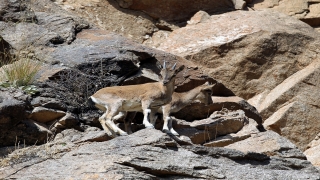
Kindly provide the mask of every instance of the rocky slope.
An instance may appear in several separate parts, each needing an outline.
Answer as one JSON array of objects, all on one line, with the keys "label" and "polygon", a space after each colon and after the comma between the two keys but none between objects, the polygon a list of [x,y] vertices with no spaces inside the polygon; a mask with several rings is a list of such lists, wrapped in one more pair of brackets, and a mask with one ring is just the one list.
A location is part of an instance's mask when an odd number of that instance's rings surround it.
[{"label": "rocky slope", "polygon": [[[318,166],[319,158],[317,153],[319,128],[317,121],[319,112],[318,93],[319,89],[318,34],[309,26],[293,18],[272,11],[233,11],[237,9],[245,9],[245,1],[240,1],[172,1],[168,4],[155,5],[156,1],[113,0],[105,1],[89,1],[83,0],[71,1],[29,0],[5,1],[0,4],[0,18],[1,54],[23,56],[42,63],[41,68],[36,77],[36,87],[34,95],[22,89],[0,87],[0,145],[1,149],[0,178],[23,178],[28,179],[37,178],[66,179],[70,178],[89,179],[95,178],[118,179],[255,179],[263,177],[265,179],[319,179],[320,173],[309,161]],[[104,134],[97,119],[102,113],[85,105],[87,97],[102,87],[108,86],[137,84],[158,81],[159,65],[165,61],[170,64],[176,63],[187,67],[177,76],[176,91],[183,92],[191,89],[207,81],[218,84],[213,88],[213,102],[210,106],[194,103],[175,114],[173,126],[181,136],[170,136],[161,132],[162,120],[157,121],[156,130],[146,130],[141,127],[141,117],[137,116],[133,127],[137,132],[129,136],[112,138]],[[189,11],[175,11],[181,7],[187,7]],[[196,12],[204,7],[207,12]],[[23,145],[29,147],[20,149]]]},{"label": "rocky slope", "polygon": [[[109,141],[103,142],[82,143],[75,138],[71,139],[66,137],[74,132],[70,130],[61,136],[54,142],[26,150],[16,151],[10,156],[16,160],[15,164],[7,167],[1,168],[0,177],[6,179],[12,178],[37,179],[121,179],[240,179],[315,179],[319,178],[319,173],[305,158],[301,151],[295,151],[294,146],[288,141],[283,138],[278,151],[273,151],[274,155],[269,156],[264,153],[243,152],[225,148],[209,148],[201,146],[181,146],[164,133],[156,130],[145,129],[125,137],[119,137]],[[268,143],[275,143],[271,141],[265,143],[263,147],[269,146]],[[268,138],[274,138],[276,134],[272,135]]]}]

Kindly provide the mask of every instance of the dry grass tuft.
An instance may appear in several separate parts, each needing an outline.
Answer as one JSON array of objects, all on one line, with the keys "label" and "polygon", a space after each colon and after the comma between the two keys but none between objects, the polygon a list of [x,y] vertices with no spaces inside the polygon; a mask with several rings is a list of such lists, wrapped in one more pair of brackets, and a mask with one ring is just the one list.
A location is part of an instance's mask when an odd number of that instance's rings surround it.
[{"label": "dry grass tuft", "polygon": [[33,60],[29,58],[22,58],[17,61],[12,60],[10,64],[5,65],[0,68],[0,82],[9,84],[6,86],[10,86],[17,87],[26,86],[31,84],[34,82],[34,78],[37,72],[40,70],[41,64],[40,62]]}]

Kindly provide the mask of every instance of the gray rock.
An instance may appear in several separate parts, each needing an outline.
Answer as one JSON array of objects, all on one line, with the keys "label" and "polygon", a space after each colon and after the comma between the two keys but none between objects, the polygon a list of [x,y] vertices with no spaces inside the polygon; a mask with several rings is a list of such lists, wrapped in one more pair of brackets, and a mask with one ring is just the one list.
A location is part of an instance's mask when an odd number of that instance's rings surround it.
[{"label": "gray rock", "polygon": [[22,22],[35,22],[36,20],[36,18],[34,12],[28,8],[27,7],[26,2],[21,0],[2,0],[0,4],[0,21]]},{"label": "gray rock", "polygon": [[247,152],[251,152],[262,153],[271,156],[287,158],[294,158],[306,160],[306,157],[301,150],[298,149],[297,146],[292,143],[287,139],[272,131],[268,131],[264,132],[261,132],[256,134],[252,134],[251,137],[241,141],[225,146],[227,148],[236,149],[246,153]]},{"label": "gray rock", "polygon": [[206,106],[202,105],[204,104],[194,103],[182,109],[179,112],[172,114],[176,117],[180,119],[184,119],[188,121],[192,121],[198,119],[202,119],[206,118],[214,112],[219,111],[224,108],[235,111],[236,110],[240,110],[244,111],[246,116],[249,118],[253,119],[258,123],[257,126],[261,129],[263,129],[262,124],[262,118],[256,108],[250,104],[245,100],[241,98],[236,96],[222,97],[216,96],[214,93],[212,97],[213,104]]},{"label": "gray rock", "polygon": [[46,125],[41,123],[30,120],[24,119],[22,119],[12,127],[10,128],[5,128],[1,127],[0,142],[0,147],[5,146],[10,146],[14,145],[22,147],[29,145],[41,144],[46,143],[48,139],[52,136],[52,131],[48,130]]},{"label": "gray rock", "polygon": [[35,107],[32,112],[29,117],[29,118],[39,122],[46,123],[51,121],[56,120],[66,115],[66,113],[62,111],[51,109],[46,108],[42,107]]},{"label": "gray rock", "polygon": [[204,146],[211,147],[223,147],[231,144],[236,142],[244,140],[252,136],[252,134],[256,134],[260,132],[257,128],[257,123],[253,120],[249,118],[249,122],[246,124],[244,126],[241,130],[236,133],[231,133],[224,136],[220,136],[213,140],[209,142],[204,144]]},{"label": "gray rock", "polygon": [[[82,29],[78,29],[75,27],[78,27],[80,23],[74,20],[72,16],[67,16],[59,14],[54,14],[43,12],[36,12],[37,22],[37,24],[41,26],[51,30],[53,32],[57,33],[62,39],[61,38],[61,43],[65,42],[69,44],[75,39],[76,33],[78,31]],[[87,24],[82,28],[87,28],[90,26]]]},{"label": "gray rock", "polygon": [[[22,154],[22,150],[14,151],[7,159],[8,165],[0,168],[0,178],[45,178],[56,179],[77,178],[132,179],[240,179],[318,179],[320,174],[318,170],[305,160],[293,158],[282,159],[258,153],[245,153],[235,150],[223,148],[210,148],[199,146],[179,146],[165,134],[157,130],[151,129],[145,129],[127,136],[121,136],[106,142],[99,142],[76,144],[71,144],[67,142],[59,141],[45,145],[30,148]],[[15,161],[9,158],[20,153],[20,161]],[[30,156],[35,157],[30,160]]]},{"label": "gray rock", "polygon": [[48,130],[46,125],[41,123],[30,120],[27,118],[28,112],[31,108],[29,104],[31,97],[27,95],[22,91],[18,89],[10,88],[1,88],[0,91],[0,147],[5,146],[19,145],[22,146],[28,145],[41,144],[46,142],[48,137],[52,136],[52,132]]},{"label": "gray rock", "polygon": [[208,118],[200,120],[196,120],[192,122],[187,122],[182,120],[178,120],[173,122],[173,128],[181,135],[187,136],[191,139],[193,143],[198,144],[202,144],[209,141],[216,139],[220,136],[232,133],[236,133],[242,129],[244,125],[248,123],[249,119],[245,116],[244,111],[240,110],[234,111],[229,111],[225,109],[224,110],[215,112]]},{"label": "gray rock", "polygon": [[11,89],[2,89],[1,87],[0,92],[0,126],[3,128],[11,128],[17,123],[22,120],[26,118],[26,114],[25,112],[27,104],[25,101],[21,101],[13,96],[17,93],[19,94],[24,92],[20,92],[22,91]]},{"label": "gray rock", "polygon": [[107,135],[104,131],[99,129],[100,128],[96,128],[90,127],[92,128],[88,128],[85,132],[81,132],[74,129],[67,129],[56,135],[55,140],[56,141],[70,142],[74,143],[89,142],[99,142],[106,141],[112,139],[112,138]]},{"label": "gray rock", "polygon": [[[4,24],[2,27],[3,28],[0,32],[0,34],[6,42],[7,41],[17,52],[18,53],[26,49],[31,47],[31,45],[36,46],[52,46],[55,44],[60,44],[63,42],[62,37],[58,34],[50,30],[36,24],[32,23],[20,22],[22,23],[12,24]],[[30,50],[28,51],[32,51],[32,49]],[[1,27],[1,23],[0,26]]]}]

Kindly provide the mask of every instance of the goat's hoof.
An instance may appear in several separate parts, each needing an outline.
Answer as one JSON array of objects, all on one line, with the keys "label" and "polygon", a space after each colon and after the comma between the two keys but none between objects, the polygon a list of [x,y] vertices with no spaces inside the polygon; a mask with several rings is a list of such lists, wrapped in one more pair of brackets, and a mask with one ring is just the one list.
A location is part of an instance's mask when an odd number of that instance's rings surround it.
[{"label": "goat's hoof", "polygon": [[162,132],[167,134],[171,134],[169,135],[173,134],[167,129],[163,129]]},{"label": "goat's hoof", "polygon": [[179,136],[179,134],[173,129],[170,130],[171,134],[172,134],[176,136]]},{"label": "goat's hoof", "polygon": [[108,136],[112,137],[113,135],[110,131],[109,132],[105,132]]},{"label": "goat's hoof", "polygon": [[152,125],[146,125],[144,126],[148,129],[154,129],[154,126]]},{"label": "goat's hoof", "polygon": [[120,136],[127,136],[129,134],[127,133],[120,133]]}]

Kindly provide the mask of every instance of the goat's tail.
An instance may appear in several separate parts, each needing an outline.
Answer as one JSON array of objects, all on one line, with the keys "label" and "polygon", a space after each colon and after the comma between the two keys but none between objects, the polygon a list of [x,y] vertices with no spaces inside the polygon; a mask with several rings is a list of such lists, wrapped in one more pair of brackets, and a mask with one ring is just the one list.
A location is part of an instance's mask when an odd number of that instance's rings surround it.
[{"label": "goat's tail", "polygon": [[91,97],[89,97],[87,101],[87,103],[88,107],[92,109],[96,109],[95,102],[93,101]]}]

